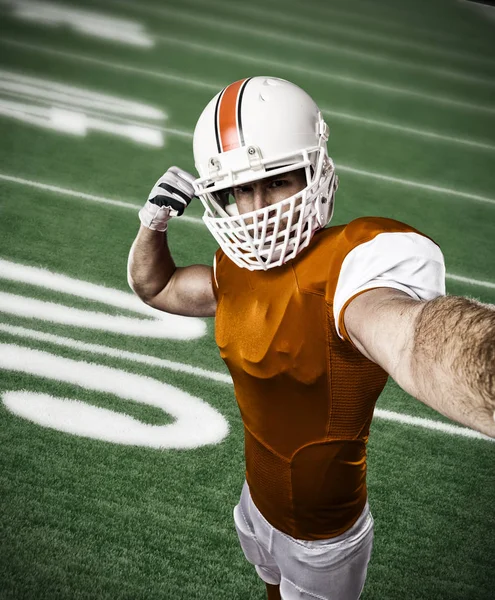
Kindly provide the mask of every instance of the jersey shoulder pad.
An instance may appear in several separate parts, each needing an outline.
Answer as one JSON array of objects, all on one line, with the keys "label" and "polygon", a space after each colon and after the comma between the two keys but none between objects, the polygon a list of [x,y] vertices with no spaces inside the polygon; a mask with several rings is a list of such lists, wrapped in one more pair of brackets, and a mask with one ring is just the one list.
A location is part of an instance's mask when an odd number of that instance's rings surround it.
[{"label": "jersey shoulder pad", "polygon": [[361,217],[352,221],[344,227],[341,233],[351,248],[357,245],[370,240],[382,233],[418,233],[422,235],[419,231],[409,225],[396,220],[380,217]]}]

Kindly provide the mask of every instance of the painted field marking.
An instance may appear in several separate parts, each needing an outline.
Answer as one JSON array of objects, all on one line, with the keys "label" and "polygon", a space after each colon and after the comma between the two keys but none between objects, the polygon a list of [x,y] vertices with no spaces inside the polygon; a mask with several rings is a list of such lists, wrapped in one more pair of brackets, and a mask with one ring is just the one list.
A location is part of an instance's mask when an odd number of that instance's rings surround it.
[{"label": "painted field marking", "polygon": [[[311,5],[315,15],[315,20],[328,15],[334,23],[336,15],[343,17],[345,19],[361,23],[370,23],[391,30],[408,32],[406,34],[416,33],[430,37],[433,37],[436,42],[440,39],[450,40],[458,43],[464,40],[461,36],[456,36],[444,31],[438,31],[437,28],[425,28],[416,26],[408,22],[404,23],[404,10],[396,11],[397,3],[383,7],[376,3],[370,5],[368,1],[356,8],[356,0],[353,0],[352,6],[347,9],[342,6],[336,7],[334,3]],[[282,5],[285,10],[289,9],[291,12],[295,9],[302,9],[304,15],[306,15],[305,5],[299,0],[284,0]],[[266,6],[266,2],[254,2],[251,0],[250,6],[255,6],[262,12]],[[400,14],[400,21],[390,18],[393,8],[396,15]],[[372,14],[366,10],[372,6]],[[364,28],[360,27],[355,29],[360,31]],[[479,50],[484,51],[488,49],[484,47]],[[395,38],[399,40],[403,40],[403,38]],[[343,24],[337,22],[338,26]],[[344,5],[348,6],[349,2]]]},{"label": "painted field marking", "polygon": [[[103,197],[96,196],[73,190],[45,184],[38,182],[10,176],[0,173],[0,179],[17,184],[25,185],[60,194],[119,207],[135,211],[140,209],[141,205],[128,202],[119,201]],[[480,287],[495,288],[495,284],[489,281],[479,280],[458,275],[446,273],[446,278]],[[173,220],[176,222],[187,222],[202,226],[204,221],[200,218],[183,215],[179,218]],[[403,183],[407,180],[399,180],[399,183],[421,185],[414,182]],[[435,191],[445,190],[445,188],[439,188],[435,186]],[[391,178],[392,182],[396,182],[395,178]]]},{"label": "painted field marking", "polygon": [[90,130],[104,132],[150,146],[160,148],[164,146],[163,132],[155,127],[147,127],[140,124],[119,123],[114,120],[102,119],[91,116],[88,111],[82,112],[53,105],[46,107],[5,100],[0,98],[0,115],[45,129],[71,135],[85,137]]},{"label": "painted field marking", "polygon": [[[129,139],[136,142],[157,147],[164,147],[163,131],[145,120],[162,121],[168,117],[163,110],[137,102],[56,82],[48,79],[28,76],[23,74],[0,69],[0,114],[25,123],[67,134],[85,137],[90,130],[101,131]],[[132,123],[124,118],[129,116],[133,118]],[[143,121],[134,121],[140,117]]]},{"label": "painted field marking", "polygon": [[219,47],[213,48],[206,45],[169,36],[157,36],[157,39],[174,47],[180,45],[199,52],[207,52],[225,57],[227,59],[234,58],[240,61],[253,64],[258,64],[287,71],[291,71],[328,81],[336,81],[353,86],[367,88],[387,94],[392,94],[419,99],[426,102],[454,107],[460,109],[491,114],[495,114],[495,108],[489,104],[482,104],[470,102],[446,96],[431,94],[414,89],[384,84],[377,81],[335,73],[329,70],[319,69],[299,64],[292,64],[269,58],[236,52],[232,49]]},{"label": "painted field marking", "polygon": [[[66,196],[79,198],[85,200],[132,210],[137,212],[141,208],[143,204],[139,204],[128,201],[123,201],[94,195],[70,189],[25,179],[7,175],[0,173],[0,180],[36,188]],[[179,218],[184,222],[198,223],[203,223],[202,219],[184,215]]]},{"label": "painted field marking", "polygon": [[[50,343],[61,346],[136,362],[188,373],[231,385],[232,381],[230,377],[222,373],[208,371],[179,363],[174,363],[150,356],[131,353],[93,344],[88,344],[74,340],[23,328],[0,324],[0,331],[22,338],[33,339]],[[436,421],[381,409],[375,409],[374,416],[378,418],[409,425],[418,426],[426,429],[469,438],[481,439],[493,442],[495,440],[471,429]]]},{"label": "painted field marking", "polygon": [[[399,21],[390,18],[390,5],[387,6],[387,11],[386,15],[374,16],[362,10],[357,11],[356,9],[346,10],[341,7],[338,8],[332,4],[313,6],[321,16],[328,16],[335,22],[335,16],[343,17],[346,20],[361,23],[371,23],[375,26],[390,30],[397,32],[400,31],[405,32],[409,35],[414,33],[431,38],[438,44],[439,40],[451,41],[457,43],[464,41],[462,37],[434,29],[418,27],[409,23],[405,24],[403,20]],[[403,38],[391,38],[397,41],[408,47],[422,49],[424,46],[421,41],[415,42]],[[298,0],[284,0],[284,6],[290,10],[304,8],[304,5]],[[258,10],[264,10],[266,3],[262,2],[261,4],[257,3]],[[377,10],[380,5],[373,4],[373,15],[377,15]],[[363,27],[353,27],[352,29],[359,32],[363,31]],[[485,52],[490,48],[484,47],[479,47],[480,52]],[[349,28],[338,21],[337,25],[345,27],[345,32]],[[250,5],[255,7],[255,3],[251,0]],[[377,41],[381,41],[382,37],[377,37]],[[384,36],[390,35],[385,32]],[[317,19],[319,15],[315,15]]]},{"label": "painted field marking", "polygon": [[107,68],[116,71],[120,71],[124,72],[179,84],[181,85],[218,92],[225,86],[221,83],[210,83],[185,77],[175,74],[152,70],[113,61],[109,61],[67,51],[62,51],[51,48],[41,44],[34,44],[23,42],[5,36],[0,39],[0,44],[16,47],[59,58]]},{"label": "painted field marking", "polygon": [[[222,48],[217,45],[212,46],[168,36],[162,40],[175,46],[180,45],[199,52],[231,58],[244,62],[258,64],[306,74],[325,79],[332,77],[328,72],[298,65],[280,62],[262,57],[257,57],[240,53],[228,48]],[[392,130],[449,143],[463,145],[484,150],[495,151],[495,144],[491,143],[441,134],[436,132],[369,118],[359,115],[335,111],[328,108],[322,108],[323,113],[338,119],[364,123],[373,126]]]},{"label": "painted field marking", "polygon": [[421,427],[435,431],[440,431],[448,434],[477,439],[481,439],[495,443],[495,439],[474,430],[429,419],[417,417],[382,409],[375,409],[373,416],[386,420],[414,426]]},{"label": "painted field marking", "polygon": [[168,317],[175,317],[166,312],[156,316],[154,320],[145,320],[129,317],[119,316],[93,311],[77,309],[73,307],[0,291],[0,313],[4,313],[27,319],[34,319],[86,329],[103,331],[125,336],[167,339],[193,339],[205,335],[201,327],[180,326],[176,323],[170,323]]},{"label": "painted field marking", "polygon": [[[368,40],[395,47],[412,47],[427,53],[431,56],[439,47],[424,43],[422,44],[407,42],[400,38],[395,38],[375,34],[367,30],[358,29],[337,23],[327,22],[323,23],[300,15],[294,16],[279,10],[271,10],[265,6],[261,12],[258,6],[233,4],[222,0],[209,0],[208,6],[220,8],[234,13],[235,18],[241,14],[258,18],[262,18],[264,24],[269,19],[278,26],[282,23],[295,26],[299,29],[302,25],[306,25],[314,32],[319,30],[327,39],[323,42],[297,36],[298,41],[303,39],[307,44],[318,45],[319,49],[329,53],[334,53],[376,63],[387,64],[423,73],[429,73],[442,77],[478,84],[491,86],[495,86],[495,78],[482,77],[462,72],[451,68],[433,67],[426,64],[423,57],[415,61],[393,58],[389,55],[379,54],[364,50],[356,50],[351,46],[343,46],[342,42],[347,43],[350,37],[359,41]],[[282,34],[275,33],[279,40],[289,42],[297,32],[290,33],[286,31]],[[329,42],[328,38],[331,31],[342,37],[335,43]],[[485,62],[486,57],[469,55],[470,60]],[[258,26],[248,28],[254,36],[259,35],[260,30]],[[192,2],[194,6],[204,7],[204,3]],[[267,33],[268,29],[263,29],[263,36]],[[464,52],[461,57],[466,58]]]},{"label": "painted field marking", "polygon": [[330,116],[335,119],[347,120],[362,123],[379,128],[388,129],[410,135],[428,138],[451,144],[458,144],[482,150],[495,151],[495,144],[471,139],[437,133],[438,132],[402,125],[396,123],[374,119],[355,114],[340,112],[322,107],[321,109],[324,114]]},{"label": "painted field marking", "polygon": [[[419,98],[423,100],[464,109],[486,112],[495,114],[495,110],[492,106],[476,104],[444,96],[428,94],[411,89],[385,85],[377,82],[340,75],[324,70],[298,64],[280,61],[274,58],[259,56],[237,52],[232,48],[222,47],[217,44],[213,46],[190,41],[168,35],[158,37],[159,40],[174,47],[181,46],[196,52],[216,55],[228,60],[234,59],[240,62],[277,68],[282,71],[290,71],[327,81],[340,81],[348,84],[367,87],[384,92]],[[495,85],[495,78],[492,84]]]},{"label": "painted field marking", "polygon": [[488,288],[491,289],[495,289],[495,283],[487,281],[470,278],[463,276],[447,273],[445,278],[448,279],[475,286]]},{"label": "painted field marking", "polygon": [[146,320],[77,309],[71,307],[8,293],[0,292],[0,312],[32,319],[37,319],[79,327],[113,332],[119,334],[153,338],[186,340],[199,338],[206,334],[206,323],[198,318],[175,315],[156,310],[145,304],[133,294],[84,281],[44,269],[6,260],[0,258],[0,279],[19,282],[102,303],[117,308],[128,310],[150,318]]},{"label": "painted field marking", "polygon": [[336,170],[350,173],[356,175],[380,180],[404,186],[426,190],[432,192],[464,198],[489,204],[495,204],[495,199],[480,195],[440,186],[433,184],[427,184],[369,171],[339,164],[336,164]]},{"label": "painted field marking", "polygon": [[[64,52],[48,48],[44,45],[21,42],[3,36],[0,43],[29,50],[63,59],[95,65],[115,70],[122,71],[202,89],[209,89],[217,92],[226,87],[222,84],[216,84],[160,71],[155,71],[91,57],[71,52]],[[478,104],[444,96],[419,92],[413,89],[387,85],[375,81],[324,72],[297,66],[290,67],[306,75],[319,76],[332,81],[336,81],[358,87],[365,87],[388,95],[393,94],[406,97],[416,98],[426,102],[453,107],[458,109],[491,114],[495,114],[495,109],[492,105]],[[253,62],[252,57],[244,59]],[[253,59],[257,61],[262,59]]]},{"label": "painted field marking", "polygon": [[168,117],[162,109],[132,100],[62,83],[45,77],[35,77],[19,72],[4,69],[0,69],[0,91],[14,96],[35,98],[50,101],[59,101],[83,109],[96,109],[102,112],[122,116],[160,121]]},{"label": "painted field marking", "polygon": [[171,361],[153,356],[130,352],[98,344],[91,344],[68,338],[25,328],[0,323],[0,331],[22,338],[45,342],[55,345],[99,355],[106,356],[136,363],[168,369],[176,372],[180,372],[222,383],[233,384],[230,375],[208,370],[188,364]]},{"label": "painted field marking", "polygon": [[[306,73],[323,80],[340,80],[356,82],[356,78],[342,77],[337,73],[333,73],[323,69],[316,69],[308,64],[284,62],[273,56],[258,56],[251,54],[237,52],[232,48],[217,45],[213,46],[203,43],[192,42],[181,38],[173,37],[167,34],[167,36],[156,36],[157,41],[174,46],[180,45],[189,49],[222,56],[229,59],[234,58],[247,63],[258,64],[300,73]],[[428,73],[436,76],[472,84],[487,86],[495,86],[495,78],[489,78],[461,73],[450,69],[429,67],[419,63],[414,63],[370,53],[345,48],[337,44],[325,44],[326,52],[356,58],[362,61],[388,65],[399,67],[403,70],[415,71],[421,74]],[[373,82],[360,79],[364,85],[369,85]],[[383,86],[395,91],[400,88],[394,88],[389,86]],[[404,87],[400,89],[401,93],[407,91]]]},{"label": "painted field marking", "polygon": [[90,36],[139,47],[149,48],[154,45],[153,38],[146,31],[143,25],[129,19],[117,18],[97,12],[78,9],[72,7],[36,0],[15,0],[15,2],[0,2],[0,6],[5,6],[12,14],[17,19],[30,21],[40,25],[67,27],[79,33]]},{"label": "painted field marking", "polygon": [[[495,145],[487,142],[446,135],[431,131],[368,118],[359,115],[335,111],[328,109],[322,109],[325,113],[336,118],[364,123],[374,126],[446,142],[450,142],[484,150],[494,151]],[[155,128],[170,135],[187,139],[192,139],[192,132],[155,126]],[[223,84],[206,83],[202,81],[187,79],[186,85],[195,85],[199,88],[206,88],[218,91],[224,88]],[[125,65],[110,63],[77,55],[76,60],[90,61],[95,60],[101,66],[128,69]],[[31,44],[26,44],[11,40],[0,39],[0,44],[3,42],[32,50],[39,48]],[[296,66],[283,64],[283,68],[291,68],[308,74],[308,69]],[[223,55],[223,51],[218,51],[213,48],[205,47],[211,53]],[[54,53],[58,56],[66,57],[63,53],[51,50],[47,53]],[[233,55],[251,62],[254,59],[248,59],[243,55]],[[171,80],[175,83],[185,83],[181,80],[177,80],[173,75]],[[189,43],[199,48],[204,48],[196,43]],[[130,120],[125,121],[130,124],[139,124]],[[161,75],[157,72],[153,72],[153,77]],[[46,48],[41,48],[40,52],[45,52]],[[145,75],[151,72],[144,70]],[[310,68],[309,73],[313,73]],[[141,74],[141,70],[137,69]]]},{"label": "painted field marking", "polygon": [[[336,164],[337,171],[346,172],[359,176],[380,180],[408,187],[421,189],[441,194],[449,195],[490,204],[495,204],[495,199],[480,195],[462,191],[433,184],[427,184],[375,172],[368,171],[340,164]],[[25,179],[0,173],[0,180],[3,180],[47,190],[62,194],[78,197],[92,201],[102,202],[125,208],[140,209],[141,205],[96,196],[89,194]],[[188,220],[192,217],[181,217],[181,219]],[[197,217],[192,219],[198,221]]]},{"label": "painted field marking", "polygon": [[[325,42],[317,41],[313,37],[297,35],[293,32],[287,33],[278,30],[281,22],[297,24],[306,21],[304,17],[293,17],[284,14],[283,9],[272,11],[264,6],[261,13],[256,7],[241,6],[237,5],[232,9],[231,3],[225,3],[236,15],[242,13],[271,18],[275,21],[274,27],[262,27],[258,24],[251,25],[243,21],[214,16],[210,16],[206,13],[199,15],[197,9],[187,10],[169,7],[161,7],[141,2],[135,3],[130,0],[107,0],[107,4],[131,9],[140,14],[146,14],[167,19],[173,18],[188,23],[198,23],[202,28],[207,27],[240,33],[248,33],[253,36],[286,43],[291,46],[297,45],[307,48],[312,48],[321,52],[326,52],[330,46]],[[431,44],[421,44],[420,48],[413,42],[407,44],[400,39],[376,37],[366,31],[353,31],[349,28],[345,28],[346,35],[380,42],[397,46],[404,46],[428,52],[430,56],[436,54],[450,59],[455,58],[466,61],[493,65],[492,61],[480,55],[441,49]],[[326,22],[322,32],[327,35],[333,26]],[[314,28],[318,28],[318,23],[309,22]],[[339,25],[334,28],[339,33]],[[213,4],[225,4],[213,1]],[[205,8],[203,3],[200,8]]]},{"label": "painted field marking", "polygon": [[28,391],[6,391],[1,394],[4,405],[13,413],[40,425],[75,435],[119,444],[143,446],[158,449],[188,449],[219,443],[228,436],[229,426],[225,418],[208,403],[173,386],[145,376],[126,372],[118,369],[56,356],[45,352],[11,344],[0,344],[0,368],[79,386],[87,390],[114,395],[122,399],[158,408],[174,418],[174,423],[158,426],[144,423],[127,415],[74,400]]}]

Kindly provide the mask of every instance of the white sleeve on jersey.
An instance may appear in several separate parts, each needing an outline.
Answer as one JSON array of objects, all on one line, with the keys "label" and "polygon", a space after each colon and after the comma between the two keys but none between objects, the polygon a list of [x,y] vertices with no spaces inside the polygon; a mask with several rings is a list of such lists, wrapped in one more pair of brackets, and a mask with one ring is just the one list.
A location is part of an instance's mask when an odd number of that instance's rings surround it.
[{"label": "white sleeve on jersey", "polygon": [[337,334],[342,338],[338,325],[341,311],[348,300],[362,291],[379,287],[391,287],[402,291],[416,299],[429,300],[445,294],[445,267],[443,255],[438,246],[428,238],[415,232],[379,233],[375,238],[356,247],[347,255],[342,264],[335,292],[333,309]]}]

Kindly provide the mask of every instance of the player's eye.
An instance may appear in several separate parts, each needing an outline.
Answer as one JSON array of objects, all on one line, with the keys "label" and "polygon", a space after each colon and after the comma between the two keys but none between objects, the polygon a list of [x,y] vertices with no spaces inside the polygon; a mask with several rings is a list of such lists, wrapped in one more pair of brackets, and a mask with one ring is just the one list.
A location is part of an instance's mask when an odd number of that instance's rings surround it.
[{"label": "player's eye", "polygon": [[235,187],[233,188],[234,194],[247,193],[248,193],[253,190],[252,189],[251,186],[238,186],[240,187]]},{"label": "player's eye", "polygon": [[287,180],[283,179],[278,179],[270,182],[269,187],[269,188],[273,189],[281,187],[288,185],[289,182]]}]

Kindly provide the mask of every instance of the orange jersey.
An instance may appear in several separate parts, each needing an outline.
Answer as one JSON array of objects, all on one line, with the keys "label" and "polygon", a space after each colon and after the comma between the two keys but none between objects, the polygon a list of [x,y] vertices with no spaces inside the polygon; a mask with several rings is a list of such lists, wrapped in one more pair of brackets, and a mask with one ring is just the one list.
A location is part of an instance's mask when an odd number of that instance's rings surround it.
[{"label": "orange jersey", "polygon": [[339,535],[352,526],[363,510],[366,500],[366,446],[375,403],[387,380],[387,372],[364,357],[350,342],[343,326],[343,309],[337,325],[344,340],[337,333],[334,311],[334,296],[344,260],[357,247],[386,232],[419,233],[409,226],[388,219],[362,218],[347,225],[324,229],[317,233],[308,247],[286,265],[265,271],[251,271],[237,267],[220,249],[216,256],[214,291],[217,297],[216,339],[220,352],[230,371],[245,430],[246,477],[254,503],[267,520],[278,529],[298,539],[323,539]]}]

